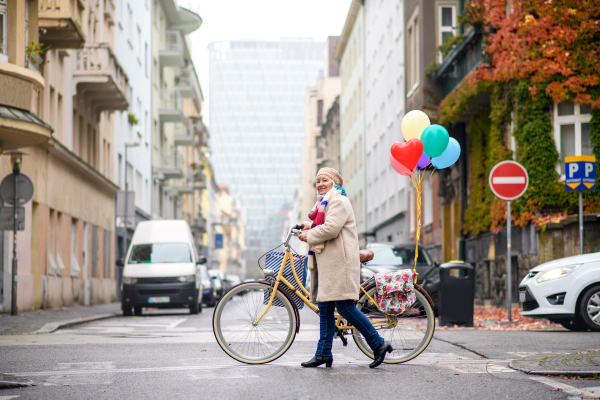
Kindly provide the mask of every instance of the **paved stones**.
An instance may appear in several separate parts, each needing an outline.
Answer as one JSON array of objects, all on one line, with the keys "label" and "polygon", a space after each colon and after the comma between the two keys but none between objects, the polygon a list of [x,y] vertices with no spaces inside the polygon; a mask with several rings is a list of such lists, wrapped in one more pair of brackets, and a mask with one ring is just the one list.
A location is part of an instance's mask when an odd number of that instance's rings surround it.
[{"label": "paved stones", "polygon": [[539,353],[516,360],[510,361],[510,367],[529,374],[548,375],[566,375],[593,376],[600,375],[600,350],[581,350],[583,351],[553,352]]}]

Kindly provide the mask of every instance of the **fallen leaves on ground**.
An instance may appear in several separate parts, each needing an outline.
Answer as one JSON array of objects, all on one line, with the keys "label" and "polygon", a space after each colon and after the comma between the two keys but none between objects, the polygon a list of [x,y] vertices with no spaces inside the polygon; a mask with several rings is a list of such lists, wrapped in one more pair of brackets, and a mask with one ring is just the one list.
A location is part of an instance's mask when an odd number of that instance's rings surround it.
[{"label": "fallen leaves on ground", "polygon": [[[538,319],[522,316],[519,308],[512,308],[512,319],[510,324],[508,318],[508,309],[491,306],[475,306],[474,311],[474,327],[468,329],[483,330],[512,331],[531,330],[566,330],[560,324],[556,324],[544,319]],[[437,330],[460,330],[466,328],[454,325],[454,327],[440,326],[436,327]]]}]

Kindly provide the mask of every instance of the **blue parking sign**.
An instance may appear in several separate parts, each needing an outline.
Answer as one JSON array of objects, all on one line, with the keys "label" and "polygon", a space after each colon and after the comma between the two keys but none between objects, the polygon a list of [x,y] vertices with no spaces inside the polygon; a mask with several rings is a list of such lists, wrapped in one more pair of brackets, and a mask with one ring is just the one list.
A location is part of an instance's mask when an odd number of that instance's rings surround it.
[{"label": "blue parking sign", "polygon": [[567,191],[588,191],[596,189],[596,175],[595,156],[572,156],[570,157],[565,157],[565,187]]},{"label": "blue parking sign", "polygon": [[219,233],[215,234],[215,249],[222,249],[223,247],[223,234],[217,234]]}]

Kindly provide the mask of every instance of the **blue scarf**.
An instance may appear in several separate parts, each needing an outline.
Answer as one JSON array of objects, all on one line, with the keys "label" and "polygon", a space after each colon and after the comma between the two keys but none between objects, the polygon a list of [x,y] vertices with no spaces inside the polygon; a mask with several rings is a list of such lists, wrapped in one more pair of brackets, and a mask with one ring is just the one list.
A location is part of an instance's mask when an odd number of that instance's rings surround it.
[{"label": "blue scarf", "polygon": [[345,189],[341,186],[340,185],[336,185],[335,187],[334,185],[335,189],[340,190],[342,195],[347,197]]}]

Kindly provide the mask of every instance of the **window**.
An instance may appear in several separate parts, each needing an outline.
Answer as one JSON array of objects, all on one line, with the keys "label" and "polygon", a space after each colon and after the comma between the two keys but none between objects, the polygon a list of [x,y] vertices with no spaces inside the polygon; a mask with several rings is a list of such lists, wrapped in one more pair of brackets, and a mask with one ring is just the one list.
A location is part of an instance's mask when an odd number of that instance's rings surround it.
[{"label": "window", "polygon": [[323,100],[321,99],[319,100],[317,100],[317,126],[322,126],[323,124]]},{"label": "window", "polygon": [[572,101],[555,104],[554,109],[554,138],[560,157],[560,165],[557,166],[557,170],[563,177],[565,173],[564,166],[564,158],[568,156],[587,155],[593,155],[592,150],[590,134],[591,106],[574,104]]},{"label": "window", "polygon": [[426,179],[424,183],[423,193],[424,213],[424,224],[425,226],[429,225],[433,223],[433,206],[432,185],[430,179]]},{"label": "window", "polygon": [[[438,45],[444,44],[447,40],[455,35],[456,19],[455,6],[440,6],[438,9]],[[443,56],[440,52],[438,55],[438,61],[441,63],[443,60]]]},{"label": "window", "polygon": [[71,223],[71,253],[70,257],[71,263],[71,276],[75,276],[75,277],[79,276],[81,269],[78,260],[78,256],[80,253],[78,242],[77,225],[77,219],[72,218]]},{"label": "window", "polygon": [[407,95],[407,98],[411,96],[418,86],[419,57],[418,22],[418,16],[416,9],[411,17],[407,26],[407,46],[409,50],[408,55],[408,86],[410,90]]},{"label": "window", "polygon": [[153,244],[145,244],[133,246],[128,264],[149,263],[187,263],[192,262],[190,249],[190,245],[186,243],[157,243]]},{"label": "window", "polygon": [[7,8],[5,0],[0,0],[0,61],[8,62],[7,49]]}]

